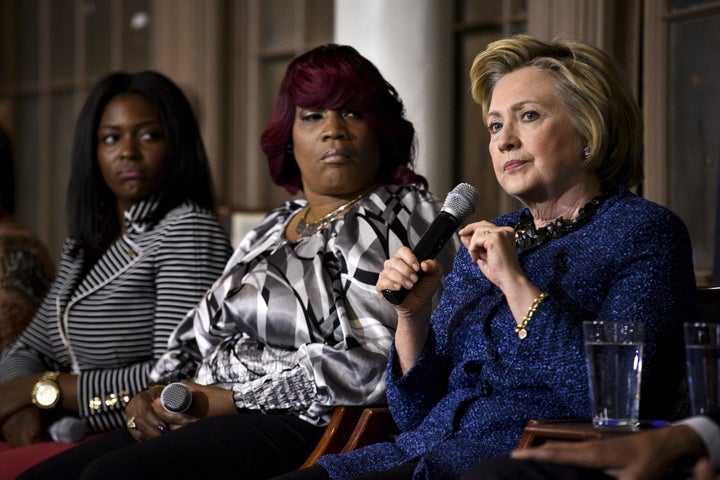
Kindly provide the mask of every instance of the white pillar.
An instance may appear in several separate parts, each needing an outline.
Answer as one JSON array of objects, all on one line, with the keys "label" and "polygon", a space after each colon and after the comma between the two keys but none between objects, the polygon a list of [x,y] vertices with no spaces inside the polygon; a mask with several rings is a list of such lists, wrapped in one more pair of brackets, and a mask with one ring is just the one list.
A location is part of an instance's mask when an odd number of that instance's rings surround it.
[{"label": "white pillar", "polygon": [[335,41],[340,44],[351,45],[376,65],[383,75],[398,91],[405,105],[407,117],[415,126],[418,143],[416,162],[416,170],[428,179],[432,191],[442,200],[452,187],[451,157],[453,136],[453,107],[452,3],[445,0],[335,0]]}]

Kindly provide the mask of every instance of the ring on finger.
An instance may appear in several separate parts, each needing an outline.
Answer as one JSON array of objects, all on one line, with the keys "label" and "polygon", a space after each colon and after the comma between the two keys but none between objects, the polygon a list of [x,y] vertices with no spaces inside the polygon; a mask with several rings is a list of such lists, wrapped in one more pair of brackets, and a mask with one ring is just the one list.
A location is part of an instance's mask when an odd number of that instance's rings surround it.
[{"label": "ring on finger", "polygon": [[488,230],[484,230],[482,233],[485,235],[489,234],[491,232]]},{"label": "ring on finger", "polygon": [[135,420],[136,418],[137,417],[133,416],[129,418],[126,423],[128,429],[136,429],[137,427]]}]

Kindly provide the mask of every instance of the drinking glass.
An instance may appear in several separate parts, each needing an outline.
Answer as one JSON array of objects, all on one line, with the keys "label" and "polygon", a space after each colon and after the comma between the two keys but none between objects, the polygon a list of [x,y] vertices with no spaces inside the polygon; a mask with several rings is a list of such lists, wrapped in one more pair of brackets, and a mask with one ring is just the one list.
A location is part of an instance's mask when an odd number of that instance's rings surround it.
[{"label": "drinking glass", "polygon": [[608,321],[595,320],[583,322],[584,339],[594,427],[620,427],[634,429],[639,427],[639,409],[644,333],[644,323],[629,321]]},{"label": "drinking glass", "polygon": [[691,409],[692,415],[698,415],[706,413],[720,405],[720,382],[718,376],[720,372],[720,324],[700,322],[684,323],[684,331],[687,375]]}]

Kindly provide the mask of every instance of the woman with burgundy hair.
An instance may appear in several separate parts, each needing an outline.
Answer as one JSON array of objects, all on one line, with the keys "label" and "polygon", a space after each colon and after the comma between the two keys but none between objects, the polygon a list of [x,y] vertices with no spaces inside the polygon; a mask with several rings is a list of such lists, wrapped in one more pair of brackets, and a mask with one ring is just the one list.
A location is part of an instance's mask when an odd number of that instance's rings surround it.
[{"label": "woman with burgundy hair", "polygon": [[[126,407],[127,428],[75,448],[25,473],[22,478],[175,478],[218,478],[232,472],[245,479],[267,478],[297,469],[317,444],[335,407],[343,405],[371,405],[385,402],[385,370],[397,319],[391,304],[377,301],[374,288],[385,261],[403,245],[414,247],[437,214],[437,200],[426,190],[426,180],[413,171],[414,127],[405,117],[402,101],[373,64],[349,46],[324,45],[293,59],[280,86],[274,113],[261,138],[273,181],[293,194],[301,190],[304,198],[279,205],[242,241],[222,275],[170,337],[168,351],[157,363],[150,377],[159,384],[135,396]],[[184,414],[167,413],[162,406],[162,384],[181,381],[192,391],[193,405]],[[457,243],[450,241],[437,259],[449,272]]]}]

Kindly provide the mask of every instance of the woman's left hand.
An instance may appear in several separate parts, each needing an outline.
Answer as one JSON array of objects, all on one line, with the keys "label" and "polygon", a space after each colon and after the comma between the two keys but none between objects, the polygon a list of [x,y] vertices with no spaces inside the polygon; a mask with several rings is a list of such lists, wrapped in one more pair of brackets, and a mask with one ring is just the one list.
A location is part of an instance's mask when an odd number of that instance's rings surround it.
[{"label": "woman's left hand", "polygon": [[11,380],[0,384],[0,425],[14,413],[19,410],[28,406],[33,406],[31,402],[31,394],[33,387],[40,377],[39,373]]},{"label": "woman's left hand", "polygon": [[504,291],[508,284],[519,277],[524,276],[518,260],[515,243],[514,230],[510,227],[499,227],[487,221],[480,221],[466,226],[459,231],[460,240],[467,249],[473,262],[477,264],[484,275],[493,283]]},{"label": "woman's left hand", "polygon": [[459,231],[461,241],[468,251],[472,260],[476,263],[484,275],[503,292],[517,324],[520,325],[530,306],[534,304],[541,292],[539,288],[530,282],[521,267],[516,249],[514,228],[508,227],[499,227],[487,221],[480,221],[466,226]]}]

